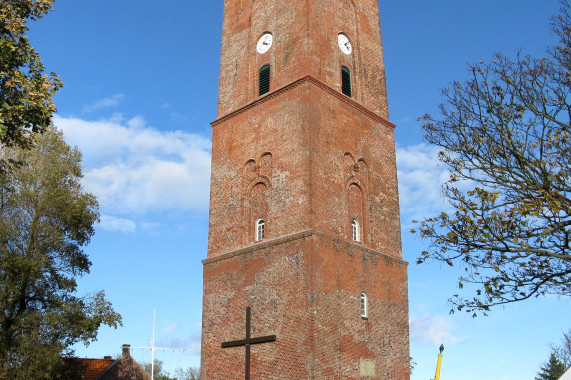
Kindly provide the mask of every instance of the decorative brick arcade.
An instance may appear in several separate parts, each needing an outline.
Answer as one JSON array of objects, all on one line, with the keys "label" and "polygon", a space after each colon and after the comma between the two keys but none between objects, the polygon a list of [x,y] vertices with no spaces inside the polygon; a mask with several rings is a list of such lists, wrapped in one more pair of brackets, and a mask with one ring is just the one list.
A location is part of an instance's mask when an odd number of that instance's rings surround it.
[{"label": "decorative brick arcade", "polygon": [[[204,285],[201,370],[203,379],[368,379],[409,380],[407,263],[402,260],[394,136],[394,125],[389,122],[377,0],[225,0],[217,121],[213,121],[212,171],[208,257],[204,261]],[[246,343],[251,337],[274,338],[262,344]],[[252,308],[244,340],[244,311]]]}]

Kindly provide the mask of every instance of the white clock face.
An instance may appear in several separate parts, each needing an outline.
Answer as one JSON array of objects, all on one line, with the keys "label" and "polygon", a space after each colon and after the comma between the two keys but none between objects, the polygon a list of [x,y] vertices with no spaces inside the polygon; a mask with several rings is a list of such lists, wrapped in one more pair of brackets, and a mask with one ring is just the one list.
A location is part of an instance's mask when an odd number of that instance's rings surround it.
[{"label": "white clock face", "polygon": [[271,47],[273,42],[273,35],[270,33],[266,33],[262,35],[257,44],[257,52],[261,54],[263,54],[267,52]]},{"label": "white clock face", "polygon": [[348,38],[345,34],[339,34],[338,37],[338,43],[339,47],[343,53],[349,55],[352,51],[352,47],[351,43]]}]

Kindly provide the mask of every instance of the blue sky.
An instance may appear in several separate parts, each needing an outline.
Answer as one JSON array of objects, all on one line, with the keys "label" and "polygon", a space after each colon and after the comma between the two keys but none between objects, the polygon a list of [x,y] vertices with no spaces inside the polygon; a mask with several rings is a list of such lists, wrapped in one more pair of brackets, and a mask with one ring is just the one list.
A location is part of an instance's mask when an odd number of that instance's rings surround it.
[{"label": "blue sky", "polygon": [[[202,281],[202,259],[206,258],[211,130],[210,123],[216,118],[219,60],[223,1],[141,0],[56,0],[55,11],[31,26],[30,39],[42,56],[49,71],[56,71],[66,84],[55,98],[58,111],[54,124],[63,129],[69,143],[78,146],[84,154],[84,188],[99,197],[101,221],[87,251],[93,263],[91,273],[79,281],[82,294],[103,289],[123,318],[124,326],[117,330],[102,328],[98,341],[86,348],[77,346],[77,354],[86,358],[119,353],[122,343],[145,347],[152,332],[153,308],[157,313],[156,341],[158,346],[187,349],[184,354],[170,351],[157,354],[171,371],[178,366],[199,365]],[[397,125],[396,134],[403,233],[403,253],[409,265],[411,353],[417,363],[412,380],[427,380],[433,377],[439,345],[444,341],[445,349],[441,379],[488,380],[533,379],[541,362],[548,358],[549,342],[558,342],[562,332],[570,328],[571,303],[569,298],[547,297],[494,310],[489,317],[470,318],[467,314],[448,315],[447,297],[456,292],[456,269],[433,263],[419,266],[413,263],[425,244],[409,234],[412,219],[433,215],[444,207],[440,198],[440,185],[447,173],[435,163],[435,149],[423,144],[417,116],[435,112],[440,98],[439,89],[454,81],[467,79],[466,64],[490,59],[495,50],[513,56],[517,51],[544,56],[546,46],[557,42],[549,27],[549,17],[558,11],[558,0],[385,0],[380,3],[389,103],[390,120]],[[142,350],[134,350],[135,359],[149,361],[150,355]]]}]

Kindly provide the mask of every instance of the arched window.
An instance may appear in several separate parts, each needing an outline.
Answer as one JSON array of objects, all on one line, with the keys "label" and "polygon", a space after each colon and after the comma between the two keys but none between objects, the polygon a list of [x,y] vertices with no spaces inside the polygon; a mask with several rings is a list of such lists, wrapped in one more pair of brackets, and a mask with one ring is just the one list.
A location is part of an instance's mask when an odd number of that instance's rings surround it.
[{"label": "arched window", "polygon": [[352,230],[352,240],[355,241],[359,242],[360,240],[360,233],[359,222],[355,219],[353,219],[351,224]]},{"label": "arched window", "polygon": [[256,221],[256,241],[259,241],[264,239],[265,237],[265,223],[264,219],[261,218]]},{"label": "arched window", "polygon": [[350,71],[347,67],[343,66],[342,66],[341,70],[342,88],[342,93],[350,97],[352,96],[351,83],[351,75]]},{"label": "arched window", "polygon": [[366,293],[361,293],[360,298],[360,313],[362,318],[367,319],[368,317],[368,299]]},{"label": "arched window", "polygon": [[262,95],[270,91],[270,65],[265,65],[260,69],[259,78],[259,95]]}]

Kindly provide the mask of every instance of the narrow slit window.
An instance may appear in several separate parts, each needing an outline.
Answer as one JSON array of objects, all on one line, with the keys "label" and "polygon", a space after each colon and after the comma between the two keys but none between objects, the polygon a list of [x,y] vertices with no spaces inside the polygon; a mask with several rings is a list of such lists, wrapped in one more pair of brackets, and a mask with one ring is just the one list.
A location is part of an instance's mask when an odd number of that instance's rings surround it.
[{"label": "narrow slit window", "polygon": [[270,91],[270,65],[265,65],[260,69],[259,78],[259,95],[262,95]]},{"label": "narrow slit window", "polygon": [[362,318],[367,319],[368,317],[368,299],[366,293],[361,293],[360,298],[360,313]]},{"label": "narrow slit window", "polygon": [[256,221],[256,241],[259,241],[264,239],[265,237],[265,223],[264,219],[261,218]]},{"label": "narrow slit window", "polygon": [[353,241],[357,241],[358,243],[360,240],[360,233],[359,222],[355,219],[353,219],[351,224],[352,230],[352,237]]},{"label": "narrow slit window", "polygon": [[342,83],[342,93],[350,97],[352,96],[351,83],[351,74],[348,68],[344,66],[343,65],[341,69]]}]

